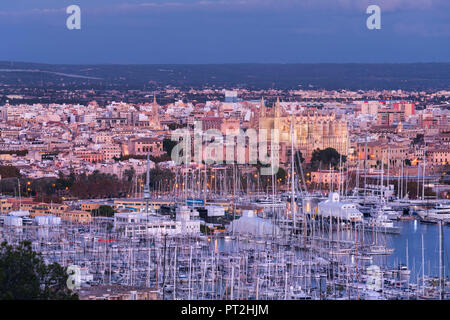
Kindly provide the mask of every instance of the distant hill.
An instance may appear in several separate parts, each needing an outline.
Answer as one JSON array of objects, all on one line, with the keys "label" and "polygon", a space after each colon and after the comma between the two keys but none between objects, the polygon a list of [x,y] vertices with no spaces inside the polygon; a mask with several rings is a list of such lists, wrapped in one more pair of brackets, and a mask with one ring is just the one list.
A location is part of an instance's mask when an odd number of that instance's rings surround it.
[{"label": "distant hill", "polygon": [[57,65],[17,62],[0,62],[0,84],[29,87],[38,86],[58,87],[63,86],[69,89],[71,84],[79,88],[91,88],[89,87],[140,89],[149,85],[161,87],[168,85],[179,87],[191,87],[198,88],[207,86],[228,87],[244,87],[256,89],[278,88],[283,89],[316,87],[330,90],[337,89],[361,90],[380,89],[426,90],[450,89],[450,63],[371,64],[226,64],[204,65]]}]

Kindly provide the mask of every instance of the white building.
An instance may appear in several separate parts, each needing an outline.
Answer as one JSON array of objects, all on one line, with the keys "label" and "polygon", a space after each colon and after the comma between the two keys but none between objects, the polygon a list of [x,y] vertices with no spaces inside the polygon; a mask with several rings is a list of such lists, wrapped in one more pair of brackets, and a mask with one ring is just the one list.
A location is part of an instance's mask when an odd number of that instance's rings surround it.
[{"label": "white building", "polygon": [[359,222],[363,220],[363,215],[356,207],[356,205],[350,202],[341,202],[340,198],[338,193],[331,192],[328,199],[319,203],[318,206],[318,215],[327,218],[331,217],[336,219],[338,218],[343,221]]},{"label": "white building", "polygon": [[276,235],[280,233],[280,231],[278,227],[274,225],[269,221],[264,219],[257,216],[253,210],[244,210],[242,217],[236,220],[233,220],[227,228],[227,230],[231,232],[235,232],[241,234],[247,234],[255,236],[259,236]]},{"label": "white building", "polygon": [[23,226],[23,220],[21,217],[13,216],[3,216],[3,222],[5,226],[8,226],[19,227]]},{"label": "white building", "polygon": [[211,205],[205,207],[207,210],[207,216],[210,217],[221,217],[225,216],[225,211],[224,207],[215,205]]},{"label": "white building", "polygon": [[45,215],[41,216],[36,216],[34,219],[37,224],[37,225],[41,226],[46,225],[60,225],[61,223],[61,218],[59,217],[48,215]]},{"label": "white building", "polygon": [[114,228],[122,234],[131,237],[135,236],[160,235],[195,234],[200,233],[200,220],[191,220],[191,212],[188,207],[178,207],[176,213],[176,220],[172,220],[167,217],[137,212],[129,212],[115,213],[114,218]]},{"label": "white building", "polygon": [[28,210],[19,210],[17,211],[12,211],[8,213],[9,216],[20,217],[26,217],[30,216],[30,214]]}]

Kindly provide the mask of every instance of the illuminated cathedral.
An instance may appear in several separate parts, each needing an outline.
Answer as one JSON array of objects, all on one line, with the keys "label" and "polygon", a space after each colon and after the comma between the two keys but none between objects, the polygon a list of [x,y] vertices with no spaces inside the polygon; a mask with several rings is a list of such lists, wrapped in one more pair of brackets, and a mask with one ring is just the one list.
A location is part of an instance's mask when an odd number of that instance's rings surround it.
[{"label": "illuminated cathedral", "polygon": [[153,97],[152,109],[151,113],[148,115],[150,127],[156,130],[158,130],[162,128],[161,126],[159,114],[159,106],[156,100],[156,96]]},{"label": "illuminated cathedral", "polygon": [[278,129],[280,146],[280,161],[289,161],[287,155],[290,154],[291,140],[291,121],[293,121],[293,126],[292,131],[295,150],[300,150],[306,161],[310,161],[313,150],[318,149],[325,149],[329,147],[336,149],[340,154],[347,155],[348,143],[348,130],[346,120],[337,117],[333,113],[316,110],[305,111],[299,114],[291,115],[282,113],[279,98],[270,112],[266,107],[263,98],[260,105],[259,120],[259,128],[268,130],[268,140],[270,140],[270,129]]}]

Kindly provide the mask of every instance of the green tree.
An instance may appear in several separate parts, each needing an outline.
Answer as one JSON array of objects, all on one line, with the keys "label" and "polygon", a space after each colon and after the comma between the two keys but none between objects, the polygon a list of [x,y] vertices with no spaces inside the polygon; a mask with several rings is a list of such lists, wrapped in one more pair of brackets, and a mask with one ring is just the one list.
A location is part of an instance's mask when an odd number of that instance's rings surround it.
[{"label": "green tree", "polygon": [[301,151],[296,151],[294,155],[294,169],[296,172],[300,172],[300,164],[304,162],[305,160],[302,155]]},{"label": "green tree", "polygon": [[172,139],[165,138],[163,141],[163,150],[169,155],[171,155],[172,150],[177,144],[177,142],[175,141],[170,140]]},{"label": "green tree", "polygon": [[124,172],[124,176],[128,182],[131,182],[135,175],[135,171],[134,167],[129,168],[131,169],[126,169]]},{"label": "green tree", "polygon": [[89,198],[105,198],[118,197],[123,196],[124,190],[125,190],[123,182],[118,179],[117,175],[113,175],[101,173],[97,170],[88,176],[84,175],[79,175],[77,179],[73,185],[70,189],[70,194],[75,197],[88,199]]},{"label": "green tree", "polygon": [[[161,186],[168,186],[170,182],[175,180],[175,176],[173,172],[171,170],[167,169],[163,169],[157,166],[155,168],[150,170],[150,187],[153,191],[157,189]],[[146,174],[142,174],[141,178],[144,182],[146,179]]]},{"label": "green tree", "polygon": [[78,296],[71,291],[67,286],[68,275],[66,269],[57,263],[46,265],[41,255],[33,251],[29,241],[24,241],[16,247],[11,246],[4,242],[0,245],[0,300],[77,300]]},{"label": "green tree", "polygon": [[100,205],[98,209],[93,212],[98,213],[99,216],[110,217],[112,217],[113,216],[115,211],[114,210],[111,206],[107,205]]},{"label": "green tree", "polygon": [[58,175],[58,179],[56,181],[56,187],[58,190],[62,190],[68,188],[70,188],[73,184],[74,180],[74,176],[69,176],[67,179],[64,175],[62,171],[59,171]]},{"label": "green tree", "polygon": [[9,178],[13,177],[16,178],[20,178],[21,176],[20,171],[17,167],[11,166],[9,165],[5,166],[1,165],[3,166],[0,166],[0,174],[2,178]]},{"label": "green tree", "polygon": [[28,151],[29,150],[0,150],[0,154],[8,154],[12,155],[14,154],[18,156],[23,156],[27,155]]},{"label": "green tree", "polygon": [[280,167],[277,172],[276,175],[276,179],[278,180],[282,180],[280,181],[283,185],[285,182],[287,177],[287,173],[284,169]]},{"label": "green tree", "polygon": [[300,151],[296,151],[296,153],[294,155],[294,159],[298,164],[298,162],[302,163],[306,160],[303,157],[302,152]]},{"label": "green tree", "polygon": [[342,156],[342,158],[338,151],[333,148],[327,148],[323,150],[318,149],[314,150],[312,154],[311,163],[314,170],[316,170],[319,166],[319,164],[322,164],[322,168],[326,168],[330,166],[335,167],[339,165],[340,159],[342,159],[342,164],[346,161],[346,156]]},{"label": "green tree", "polygon": [[415,144],[424,144],[424,134],[417,134],[415,138],[412,139],[412,143]]}]

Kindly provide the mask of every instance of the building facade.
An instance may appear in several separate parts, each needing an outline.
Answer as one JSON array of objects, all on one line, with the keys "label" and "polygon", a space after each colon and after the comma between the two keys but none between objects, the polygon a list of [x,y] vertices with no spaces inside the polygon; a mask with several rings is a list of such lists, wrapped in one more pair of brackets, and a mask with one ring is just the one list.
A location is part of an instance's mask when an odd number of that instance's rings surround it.
[{"label": "building facade", "polygon": [[[259,129],[267,129],[268,141],[271,141],[271,129],[278,130],[280,144],[291,145],[291,136],[293,135],[294,148],[301,151],[304,158],[309,161],[314,150],[319,149],[333,148],[343,155],[347,155],[348,143],[348,133],[347,122],[342,118],[338,117],[334,114],[317,110],[305,111],[294,116],[282,115],[282,113],[279,100],[277,101],[272,112],[268,113],[262,101],[259,123]],[[290,128],[291,122],[293,122],[292,129],[292,133]]]}]

